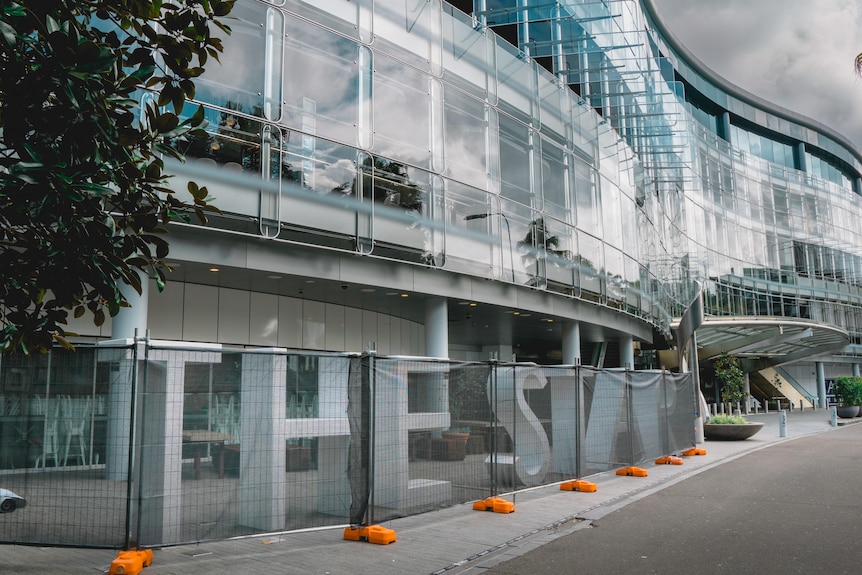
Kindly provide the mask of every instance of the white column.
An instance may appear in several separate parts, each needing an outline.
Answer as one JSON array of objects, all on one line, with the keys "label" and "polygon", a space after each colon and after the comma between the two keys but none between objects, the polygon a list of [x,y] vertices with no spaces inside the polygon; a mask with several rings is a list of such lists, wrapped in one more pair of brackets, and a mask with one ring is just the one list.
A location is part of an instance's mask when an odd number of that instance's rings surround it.
[{"label": "white column", "polygon": [[428,297],[425,302],[425,327],[426,355],[430,357],[445,358],[449,358],[448,325],[448,316],[447,299],[442,297]]},{"label": "white column", "polygon": [[744,404],[743,413],[747,415],[750,413],[750,373],[745,371],[744,376]]},{"label": "white column", "polygon": [[137,422],[140,430],[136,445],[139,450],[138,464],[140,471],[140,531],[137,541],[143,545],[176,544],[181,542],[182,484],[182,450],[184,382],[185,366],[186,362],[201,363],[217,363],[221,361],[221,353],[163,349],[150,351],[145,371],[139,378],[142,389],[138,394],[144,419]]},{"label": "white column", "polygon": [[284,350],[261,350],[261,353],[243,353],[242,360],[240,482],[239,489],[239,524],[262,530],[279,530],[285,528],[286,496],[286,384],[287,360]]},{"label": "white column", "polygon": [[318,512],[343,517],[349,517],[351,493],[347,469],[350,437],[348,415],[348,390],[351,358],[347,356],[334,357],[321,355],[318,359],[318,376],[319,418],[335,429],[343,429],[345,433],[335,432],[322,434],[318,439]]},{"label": "white column", "polygon": [[[135,369],[137,356],[143,359],[144,349],[143,343],[130,349],[122,341],[101,343],[106,347],[98,351],[97,362],[109,364],[108,372],[107,429],[105,461],[105,479],[111,481],[123,481],[128,478],[130,453],[132,394],[135,379],[139,379]],[[109,347],[112,342],[116,347]]]},{"label": "white column", "polygon": [[[118,350],[114,352],[100,352],[100,360],[118,364],[109,373],[108,411],[106,451],[106,480],[125,480],[128,473],[129,446],[133,381],[136,374],[134,362],[135,353],[131,351],[123,352]],[[140,295],[130,286],[122,282],[118,283],[118,288],[132,307],[121,307],[118,313],[112,320],[112,340],[134,339],[136,336],[144,338],[147,332],[148,294],[149,283],[147,278],[142,275],[142,294]],[[142,346],[138,350],[142,356]]]},{"label": "white column", "polygon": [[815,362],[816,370],[817,386],[819,403],[819,407],[825,409],[827,406],[826,387],[825,378],[825,368],[823,362]]},{"label": "white column", "polygon": [[142,291],[141,296],[130,286],[122,282],[118,283],[119,290],[129,303],[131,307],[121,307],[118,313],[112,320],[112,339],[130,339],[136,336],[144,338],[148,327],[148,301],[149,279],[140,273]]},{"label": "white column", "polygon": [[562,325],[562,360],[564,365],[579,365],[581,362],[579,322],[575,321],[564,321]]},{"label": "white column", "polygon": [[858,377],[862,376],[862,366],[858,363],[854,363],[852,368],[853,370],[853,375],[857,377]]},{"label": "white column", "polygon": [[634,353],[633,338],[629,335],[625,335],[620,338],[619,344],[620,360],[621,367],[630,369],[634,369]]}]

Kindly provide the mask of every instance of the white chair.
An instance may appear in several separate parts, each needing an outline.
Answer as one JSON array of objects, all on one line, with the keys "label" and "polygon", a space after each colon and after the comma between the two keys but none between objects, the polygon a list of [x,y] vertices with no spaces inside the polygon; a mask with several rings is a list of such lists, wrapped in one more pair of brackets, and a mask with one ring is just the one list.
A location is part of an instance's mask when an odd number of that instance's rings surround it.
[{"label": "white chair", "polygon": [[46,467],[48,459],[53,459],[55,468],[59,466],[59,457],[60,443],[58,427],[59,419],[58,420],[60,404],[57,399],[51,400],[45,400],[45,415],[46,417],[42,442],[42,453],[35,459],[35,468]]},{"label": "white chair", "polygon": [[[65,467],[70,455],[80,461],[82,466],[86,463],[86,452],[87,448],[86,433],[90,421],[91,405],[91,397],[84,398],[65,398],[63,402],[63,418],[65,433],[65,442],[63,463]],[[75,454],[70,452],[75,448]]]}]

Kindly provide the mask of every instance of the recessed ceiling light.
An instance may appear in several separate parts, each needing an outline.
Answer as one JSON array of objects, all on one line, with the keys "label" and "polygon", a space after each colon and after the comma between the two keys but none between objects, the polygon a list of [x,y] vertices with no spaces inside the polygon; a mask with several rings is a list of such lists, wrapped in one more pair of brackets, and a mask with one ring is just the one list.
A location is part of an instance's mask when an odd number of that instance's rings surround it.
[{"label": "recessed ceiling light", "polygon": [[387,292],[386,295],[388,296],[392,296],[399,295],[399,293],[397,292]]},{"label": "recessed ceiling light", "polygon": [[514,311],[516,312],[512,312],[513,314],[517,316],[520,315],[520,312]]},{"label": "recessed ceiling light", "polygon": [[305,281],[307,282],[304,283],[311,284],[315,283],[315,280],[309,280],[311,279]]},{"label": "recessed ceiling light", "polygon": [[372,293],[376,291],[374,288],[363,288],[359,291],[367,293]]},{"label": "recessed ceiling light", "polygon": [[280,275],[268,275],[267,278],[270,279],[277,280],[275,279],[280,279],[283,277]]},{"label": "recessed ceiling light", "polygon": [[218,272],[219,270],[219,268],[215,267],[213,267],[208,270],[211,272]]},{"label": "recessed ceiling light", "polygon": [[472,302],[468,304],[470,305],[468,306],[472,307],[476,307],[478,303]]},{"label": "recessed ceiling light", "polygon": [[402,293],[401,296],[402,298],[406,298],[409,297],[409,294],[405,293]]},{"label": "recessed ceiling light", "polygon": [[531,317],[531,314],[529,314],[523,313],[525,314],[520,314],[522,318],[523,317]]}]

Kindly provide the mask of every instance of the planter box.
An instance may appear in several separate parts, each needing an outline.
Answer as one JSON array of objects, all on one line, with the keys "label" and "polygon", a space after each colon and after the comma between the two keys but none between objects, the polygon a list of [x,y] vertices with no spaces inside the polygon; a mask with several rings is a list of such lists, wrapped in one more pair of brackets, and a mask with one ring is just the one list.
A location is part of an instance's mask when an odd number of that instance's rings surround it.
[{"label": "planter box", "polygon": [[838,417],[843,418],[852,418],[857,417],[860,413],[860,406],[838,406],[836,409],[836,413]]},{"label": "planter box", "polygon": [[707,440],[722,441],[746,440],[761,430],[764,424],[763,422],[751,422],[743,424],[718,424],[708,423],[704,424],[704,434]]}]

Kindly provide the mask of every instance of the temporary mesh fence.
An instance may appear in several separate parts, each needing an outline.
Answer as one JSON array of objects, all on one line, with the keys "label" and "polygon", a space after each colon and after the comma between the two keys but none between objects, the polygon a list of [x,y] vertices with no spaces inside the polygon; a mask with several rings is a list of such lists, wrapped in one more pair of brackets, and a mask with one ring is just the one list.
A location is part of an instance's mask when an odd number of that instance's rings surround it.
[{"label": "temporary mesh fence", "polygon": [[0,517],[0,543],[122,548],[162,546],[322,527],[369,524],[596,473],[678,452],[694,445],[695,392],[690,375],[653,371],[601,370],[583,367],[487,362],[457,362],[425,358],[301,352],[278,349],[237,350],[152,342],[128,346],[97,346],[28,357],[4,356],[0,362],[0,495],[10,492],[17,496]]}]

